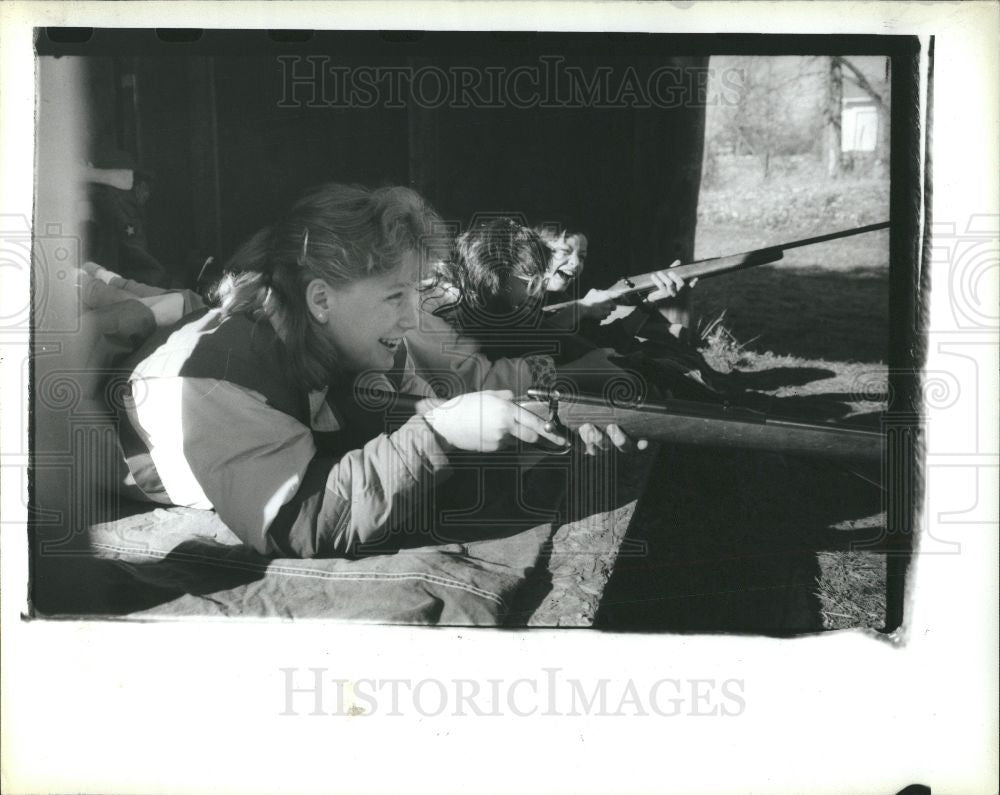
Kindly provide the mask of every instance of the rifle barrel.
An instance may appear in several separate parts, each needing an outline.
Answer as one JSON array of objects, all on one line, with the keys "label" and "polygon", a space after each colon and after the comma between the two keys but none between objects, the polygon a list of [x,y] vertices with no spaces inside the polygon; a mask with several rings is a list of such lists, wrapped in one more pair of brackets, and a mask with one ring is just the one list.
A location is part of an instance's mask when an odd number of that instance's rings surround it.
[{"label": "rifle barrel", "polygon": [[[778,245],[731,255],[694,261],[670,269],[676,274],[685,279],[706,278],[781,260],[786,250],[827,242],[834,240],[889,228],[889,221],[873,224],[784,243]],[[614,284],[608,291],[615,299],[655,290],[656,286],[652,279],[652,273],[645,273],[632,277],[627,277]],[[546,305],[542,310],[546,312],[555,312],[578,303],[578,299]]]},{"label": "rifle barrel", "polygon": [[878,223],[864,226],[799,240],[779,245],[776,247],[785,250],[826,242],[837,239],[871,232],[889,228],[890,222],[880,222]]}]

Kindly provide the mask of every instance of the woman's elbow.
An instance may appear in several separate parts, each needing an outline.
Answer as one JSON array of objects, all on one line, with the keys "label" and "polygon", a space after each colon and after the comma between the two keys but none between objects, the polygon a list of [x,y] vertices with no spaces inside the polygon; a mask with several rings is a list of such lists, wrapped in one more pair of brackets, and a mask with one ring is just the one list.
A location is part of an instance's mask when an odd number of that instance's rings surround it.
[{"label": "woman's elbow", "polygon": [[305,559],[316,558],[353,558],[364,554],[365,550],[384,547],[392,535],[387,516],[374,515],[370,512],[361,512],[348,509],[331,522],[318,521],[314,526],[293,528],[286,534],[269,534],[272,555]]}]

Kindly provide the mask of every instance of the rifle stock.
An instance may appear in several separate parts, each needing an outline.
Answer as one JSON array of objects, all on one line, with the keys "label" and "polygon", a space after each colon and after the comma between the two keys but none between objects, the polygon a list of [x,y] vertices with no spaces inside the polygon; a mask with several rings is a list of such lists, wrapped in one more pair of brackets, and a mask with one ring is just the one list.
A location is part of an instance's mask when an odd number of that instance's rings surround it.
[{"label": "rifle stock", "polygon": [[[773,417],[749,409],[678,400],[650,401],[617,401],[597,395],[566,395],[556,390],[530,389],[517,402],[539,416],[559,422],[572,432],[588,422],[601,428],[614,423],[632,437],[673,444],[730,449],[758,450],[833,461],[878,464],[882,458],[885,437],[881,432],[842,424],[805,422],[793,419]],[[374,409],[401,420],[417,411],[423,397],[377,390],[356,390],[361,398]]]},{"label": "rifle stock", "polygon": [[574,431],[586,422],[601,427],[614,423],[632,437],[682,445],[767,451],[827,460],[876,464],[881,461],[885,437],[880,432],[841,424],[803,422],[798,420],[774,417],[743,408],[674,400],[619,403],[594,395],[565,396],[553,390],[528,389],[528,398],[545,406],[551,421],[553,407],[561,424]]},{"label": "rifle stock", "polygon": [[[782,249],[761,249],[738,254],[701,260],[674,267],[670,270],[687,281],[694,278],[705,278],[778,261],[783,257]],[[631,296],[651,292],[657,288],[650,272],[631,277],[627,277],[618,281],[606,291],[611,299],[618,300]],[[546,312],[556,312],[579,302],[577,300],[551,304],[542,308]]]},{"label": "rifle stock", "polygon": [[[694,261],[669,269],[686,281],[695,278],[707,278],[761,265],[781,261],[786,250],[833,240],[888,228],[888,221],[836,232],[737,254]],[[606,290],[612,299],[619,300],[627,297],[651,292],[658,288],[652,278],[653,272],[623,278]],[[543,306],[543,312],[553,313],[577,304],[578,299]]]}]

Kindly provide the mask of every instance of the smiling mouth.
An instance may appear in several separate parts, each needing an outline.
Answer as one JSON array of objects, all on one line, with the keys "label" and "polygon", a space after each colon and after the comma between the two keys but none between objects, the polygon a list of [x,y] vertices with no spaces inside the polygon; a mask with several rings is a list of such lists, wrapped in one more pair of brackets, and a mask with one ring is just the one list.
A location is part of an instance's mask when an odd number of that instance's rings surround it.
[{"label": "smiling mouth", "polygon": [[396,351],[402,343],[402,337],[398,338],[379,338],[380,343],[391,351]]}]

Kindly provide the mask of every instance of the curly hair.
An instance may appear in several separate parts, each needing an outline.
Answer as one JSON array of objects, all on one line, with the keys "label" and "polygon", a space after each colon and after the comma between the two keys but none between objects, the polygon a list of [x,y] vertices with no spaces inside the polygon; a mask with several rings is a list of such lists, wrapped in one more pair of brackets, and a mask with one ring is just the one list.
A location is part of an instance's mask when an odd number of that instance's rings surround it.
[{"label": "curly hair", "polygon": [[548,254],[545,244],[533,230],[508,217],[501,217],[481,224],[459,236],[456,242],[454,257],[443,265],[441,276],[457,290],[458,302],[454,307],[457,321],[466,332],[483,331],[492,328],[508,328],[519,323],[533,309],[512,307],[507,292],[511,278],[518,278],[540,286],[545,277]]}]

